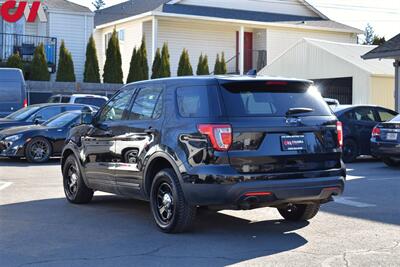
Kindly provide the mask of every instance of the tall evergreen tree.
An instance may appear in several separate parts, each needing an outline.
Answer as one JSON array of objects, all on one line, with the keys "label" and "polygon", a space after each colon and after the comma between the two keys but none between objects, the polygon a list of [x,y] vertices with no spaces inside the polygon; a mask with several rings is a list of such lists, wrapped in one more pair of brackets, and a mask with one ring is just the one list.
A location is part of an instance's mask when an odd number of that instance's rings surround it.
[{"label": "tall evergreen tree", "polygon": [[84,73],[84,82],[91,83],[100,83],[100,72],[95,41],[92,34],[89,40],[86,50],[86,57]]},{"label": "tall evergreen tree", "polygon": [[58,66],[57,71],[56,81],[61,82],[74,82],[77,80],[76,79],[74,71],[74,66],[72,56],[70,52],[66,48],[64,40],[62,40],[60,48],[59,58],[59,62]]},{"label": "tall evergreen tree", "polygon": [[50,74],[48,70],[47,60],[45,55],[43,43],[40,44],[40,45],[36,47],[31,65],[32,66],[30,76],[30,80],[37,81],[49,81],[50,79]]},{"label": "tall evergreen tree", "polygon": [[179,62],[178,70],[177,75],[180,76],[189,76],[193,75],[193,71],[192,67],[190,63],[190,60],[188,52],[186,49],[183,49]]},{"label": "tall evergreen tree", "polygon": [[109,41],[108,46],[106,53],[106,61],[104,66],[104,70],[103,79],[104,83],[123,83],[122,61],[121,56],[119,44],[118,35],[115,29],[114,29],[113,33]]},{"label": "tall evergreen tree", "polygon": [[142,42],[139,51],[140,58],[139,56],[140,62],[140,80],[148,80],[149,78],[149,69],[147,57],[147,50],[146,45],[145,36],[142,37]]},{"label": "tall evergreen tree", "polygon": [[220,74],[226,74],[227,72],[227,67],[225,57],[224,51],[223,53],[222,51],[222,55],[220,63]]},{"label": "tall evergreen tree", "polygon": [[151,79],[154,79],[161,78],[161,52],[159,48],[158,48],[156,52],[156,54],[153,62],[152,69],[152,74]]},{"label": "tall evergreen tree", "polygon": [[7,67],[10,68],[17,68],[22,70],[24,69],[24,65],[20,56],[18,52],[10,56],[7,61]]},{"label": "tall evergreen tree", "polygon": [[211,74],[209,73],[208,58],[206,54],[204,57],[202,53],[200,56],[198,65],[196,74],[199,75],[207,75]]},{"label": "tall evergreen tree", "polygon": [[140,62],[139,56],[139,52],[136,47],[135,47],[133,51],[130,63],[130,68],[127,80],[127,83],[135,82],[140,80],[139,75],[140,69],[139,71],[140,67],[139,60]]},{"label": "tall evergreen tree", "polygon": [[214,75],[218,75],[221,74],[221,63],[219,54],[217,54],[216,60],[214,68]]},{"label": "tall evergreen tree", "polygon": [[161,54],[161,63],[160,78],[162,78],[171,77],[170,62],[170,56],[168,47],[167,43],[164,43]]}]

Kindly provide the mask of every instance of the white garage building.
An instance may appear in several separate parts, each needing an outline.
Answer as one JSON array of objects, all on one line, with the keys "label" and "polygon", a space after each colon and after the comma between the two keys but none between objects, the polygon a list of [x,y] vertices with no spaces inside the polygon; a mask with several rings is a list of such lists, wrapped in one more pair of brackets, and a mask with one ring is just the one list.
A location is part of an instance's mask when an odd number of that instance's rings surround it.
[{"label": "white garage building", "polygon": [[265,75],[292,77],[309,79],[314,80],[324,97],[335,98],[339,100],[342,104],[373,104],[380,105],[390,108],[394,108],[394,86],[393,63],[391,60],[373,60],[365,61],[360,57],[376,47],[363,45],[333,42],[321,40],[304,38],[291,47],[278,57],[259,73]]}]

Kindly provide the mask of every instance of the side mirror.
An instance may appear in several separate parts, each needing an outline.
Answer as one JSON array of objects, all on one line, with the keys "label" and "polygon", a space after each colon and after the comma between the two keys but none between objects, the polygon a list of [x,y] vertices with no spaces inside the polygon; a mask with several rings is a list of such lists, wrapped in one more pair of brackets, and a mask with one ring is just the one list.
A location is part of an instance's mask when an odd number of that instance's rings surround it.
[{"label": "side mirror", "polygon": [[42,116],[35,116],[33,120],[34,124],[38,125],[44,122],[42,118]]},{"label": "side mirror", "polygon": [[94,117],[92,113],[90,112],[83,112],[81,116],[81,120],[82,124],[89,125],[93,124],[94,120]]}]

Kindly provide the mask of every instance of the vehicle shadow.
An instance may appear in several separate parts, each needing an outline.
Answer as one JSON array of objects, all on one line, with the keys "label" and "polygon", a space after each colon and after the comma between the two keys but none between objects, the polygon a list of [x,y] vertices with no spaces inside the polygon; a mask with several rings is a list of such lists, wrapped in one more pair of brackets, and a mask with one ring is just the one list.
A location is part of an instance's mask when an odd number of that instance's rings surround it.
[{"label": "vehicle shadow", "polygon": [[277,220],[253,222],[244,219],[202,209],[198,215],[193,232],[175,235],[164,234],[157,230],[152,220],[149,204],[144,202],[126,199],[115,196],[97,196],[89,205],[73,205],[62,199],[50,199],[0,206],[0,229],[10,229],[0,232],[0,257],[7,266],[31,264],[49,265],[78,266],[110,265],[119,266],[142,265],[176,265],[180,264],[200,266],[204,265],[223,266],[295,249],[306,244],[307,240],[293,231],[300,229],[308,225],[308,223],[290,223]]},{"label": "vehicle shadow", "polygon": [[29,163],[26,159],[22,158],[23,159],[15,159],[0,157],[0,167],[25,167],[40,166],[44,167],[49,166],[60,165],[60,158],[51,158],[48,162],[37,164],[33,163]]}]

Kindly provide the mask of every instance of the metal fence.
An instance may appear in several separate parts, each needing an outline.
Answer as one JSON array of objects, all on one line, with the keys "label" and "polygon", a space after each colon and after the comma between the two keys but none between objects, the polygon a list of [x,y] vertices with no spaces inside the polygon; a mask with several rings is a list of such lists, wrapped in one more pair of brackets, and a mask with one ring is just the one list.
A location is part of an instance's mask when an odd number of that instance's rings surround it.
[{"label": "metal fence", "polygon": [[[258,72],[259,71],[264,68],[267,64],[267,51],[265,50],[248,50],[246,51],[245,52],[244,73],[246,73],[250,70],[255,68]],[[240,54],[238,53],[226,61],[227,69],[227,73],[230,74],[238,74],[240,73],[239,68],[239,56]]]},{"label": "metal fence", "polygon": [[24,61],[30,62],[33,58],[34,52],[37,46],[42,43],[44,45],[44,49],[46,57],[49,67],[54,72],[56,67],[57,51],[57,38],[29,35],[14,34],[4,33],[0,33],[0,60],[5,61],[13,54],[18,52]]}]

